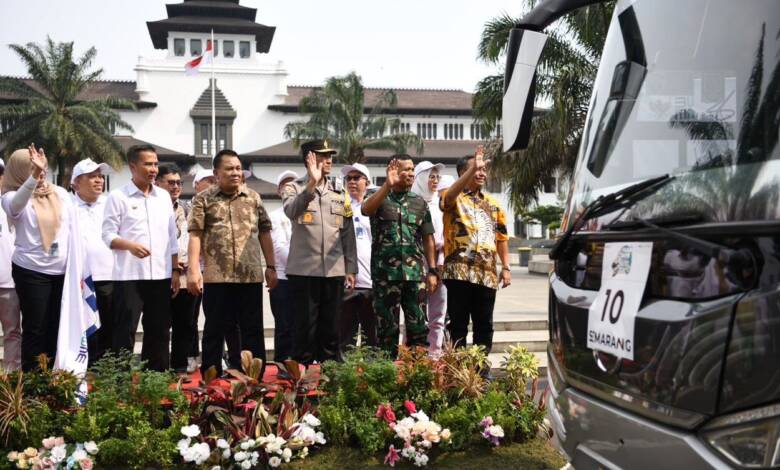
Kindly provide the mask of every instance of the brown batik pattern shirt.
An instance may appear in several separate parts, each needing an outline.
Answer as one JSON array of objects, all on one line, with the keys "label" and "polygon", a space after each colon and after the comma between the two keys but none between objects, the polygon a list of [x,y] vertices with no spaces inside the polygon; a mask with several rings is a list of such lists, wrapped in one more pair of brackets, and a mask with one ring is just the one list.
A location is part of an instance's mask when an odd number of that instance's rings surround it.
[{"label": "brown batik pattern shirt", "polygon": [[271,231],[272,224],[258,193],[242,185],[236,193],[230,196],[223,193],[217,185],[196,195],[193,200],[188,222],[189,232],[198,232],[201,237],[201,254],[204,266],[203,283],[263,283],[262,253],[259,237],[259,233]]}]

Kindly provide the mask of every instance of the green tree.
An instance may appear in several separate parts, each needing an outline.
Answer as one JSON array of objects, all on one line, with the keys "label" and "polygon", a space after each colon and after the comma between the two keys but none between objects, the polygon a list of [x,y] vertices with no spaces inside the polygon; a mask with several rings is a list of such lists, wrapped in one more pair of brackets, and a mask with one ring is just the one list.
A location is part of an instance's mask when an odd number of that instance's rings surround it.
[{"label": "green tree", "polygon": [[9,46],[25,64],[33,82],[11,77],[0,77],[0,92],[6,92],[18,97],[18,102],[0,106],[0,121],[4,124],[0,138],[4,143],[6,156],[19,148],[25,148],[32,142],[45,148],[51,166],[57,168],[59,185],[64,186],[68,185],[73,165],[79,160],[87,157],[117,166],[123,162],[122,147],[113,139],[112,130],[117,128],[132,131],[132,127],[121,118],[117,111],[121,109],[134,109],[134,104],[128,100],[111,97],[85,99],[85,93],[92,83],[101,77],[102,69],[92,70],[92,64],[97,53],[93,46],[79,58],[74,58],[73,42],[56,43],[49,37],[43,46],[32,42],[25,45],[13,44]]},{"label": "green tree", "polygon": [[564,211],[564,209],[555,205],[541,205],[523,213],[523,220],[527,223],[539,223],[542,227],[543,236],[546,236],[546,230],[549,228],[556,228],[560,226],[560,221]]},{"label": "green tree", "polygon": [[[486,157],[492,160],[491,175],[508,184],[511,205],[520,211],[534,203],[545,179],[557,175],[567,178],[572,173],[581,138],[594,80],[612,13],[614,1],[581,8],[567,15],[547,31],[549,36],[537,69],[537,97],[550,105],[549,109],[536,113],[533,119],[532,135],[527,149],[519,152],[503,153],[499,140],[491,141],[486,147]],[[473,101],[475,120],[489,132],[496,128],[502,112],[503,78],[503,73],[485,77],[477,85]],[[486,63],[503,66],[510,31],[520,19],[503,14],[485,23],[478,49],[478,58]],[[524,0],[526,10],[523,14],[531,10],[540,0]]]},{"label": "green tree", "polygon": [[404,153],[409,146],[414,146],[418,154],[423,152],[423,142],[419,137],[411,133],[396,131],[400,125],[400,119],[387,117],[397,107],[397,96],[393,90],[380,91],[372,108],[366,115],[365,96],[365,89],[359,76],[353,72],[345,76],[328,78],[322,88],[315,89],[311,94],[300,101],[300,113],[310,114],[309,120],[289,123],[285,127],[285,136],[292,139],[296,147],[303,141],[313,139],[327,139],[332,141],[338,150],[340,158],[347,163],[364,162],[366,149],[390,150],[399,153]]}]

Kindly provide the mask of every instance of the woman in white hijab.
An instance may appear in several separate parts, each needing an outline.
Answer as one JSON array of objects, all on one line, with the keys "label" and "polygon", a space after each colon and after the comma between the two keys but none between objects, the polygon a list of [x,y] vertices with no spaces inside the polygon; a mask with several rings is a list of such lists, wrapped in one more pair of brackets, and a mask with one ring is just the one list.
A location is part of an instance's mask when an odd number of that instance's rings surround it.
[{"label": "woman in white hijab", "polygon": [[[428,204],[429,210],[434,228],[434,238],[438,271],[442,273],[443,259],[443,215],[439,207],[438,185],[444,168],[443,164],[434,164],[428,161],[422,161],[415,168],[415,179],[411,191],[421,196]],[[444,332],[447,304],[447,291],[441,284],[438,290],[428,296],[428,330],[429,355],[434,358],[440,357],[444,336]]]}]

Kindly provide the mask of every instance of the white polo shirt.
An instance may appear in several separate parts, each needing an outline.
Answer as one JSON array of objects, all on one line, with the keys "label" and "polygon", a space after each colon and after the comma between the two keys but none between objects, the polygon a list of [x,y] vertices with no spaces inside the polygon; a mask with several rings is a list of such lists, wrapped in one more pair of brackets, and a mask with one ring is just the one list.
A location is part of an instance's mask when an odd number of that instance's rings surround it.
[{"label": "white polo shirt", "polygon": [[94,281],[111,281],[113,276],[114,256],[112,250],[108,248],[102,240],[102,224],[107,197],[101,194],[95,202],[90,204],[82,200],[77,194],[73,194],[73,199],[77,212],[79,228],[84,245],[88,263],[92,277]]},{"label": "white polo shirt", "polygon": [[146,197],[132,181],[122,187],[112,191],[107,198],[102,227],[102,239],[109,248],[113,239],[120,238],[142,244],[150,250],[151,255],[141,259],[137,258],[128,250],[114,250],[114,268],[112,277],[114,281],[137,280],[158,280],[170,278],[172,271],[171,255],[178,254],[177,233],[172,203],[168,192],[153,185],[149,193]]},{"label": "white polo shirt", "polygon": [[[22,211],[14,216],[10,209],[12,200],[17,191],[9,191],[2,196],[2,207],[15,227],[15,249],[12,256],[13,263],[23,268],[48,275],[61,275],[65,273],[69,242],[70,231],[69,227],[72,201],[70,195],[62,188],[55,185],[54,190],[61,200],[60,217],[60,225],[50,250],[44,251],[40,234],[37,217],[31,200],[27,202]],[[37,183],[31,176],[24,184],[33,186]]]},{"label": "white polo shirt", "polygon": [[8,218],[0,206],[0,288],[14,288],[15,286],[12,278],[11,269],[12,257],[14,250],[14,245],[15,235],[13,227],[8,224]]},{"label": "white polo shirt", "polygon": [[269,213],[269,217],[271,221],[272,225],[271,237],[273,242],[275,258],[275,266],[277,278],[284,280],[286,279],[286,266],[289,253],[291,236],[291,229],[292,225],[290,220],[284,212],[284,208],[281,207]]},{"label": "white polo shirt", "polygon": [[361,203],[358,203],[355,199],[351,199],[353,215],[353,220],[356,242],[358,265],[358,272],[356,276],[356,288],[372,289],[371,268],[371,260],[372,240],[370,218],[361,214]]}]

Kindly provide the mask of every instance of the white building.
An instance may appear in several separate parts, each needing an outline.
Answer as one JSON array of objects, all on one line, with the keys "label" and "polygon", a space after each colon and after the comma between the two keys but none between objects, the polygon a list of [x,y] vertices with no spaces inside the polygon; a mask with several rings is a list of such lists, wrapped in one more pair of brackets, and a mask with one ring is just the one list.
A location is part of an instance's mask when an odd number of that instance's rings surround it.
[{"label": "white building", "polygon": [[[281,170],[292,169],[302,175],[305,171],[299,151],[284,139],[283,130],[287,123],[305,119],[298,107],[301,98],[311,93],[314,87],[288,86],[288,74],[282,62],[267,61],[265,54],[271,49],[275,28],[256,23],[256,9],[242,6],[238,0],[185,0],[181,3],[166,5],[168,18],[146,23],[155,48],[163,51],[159,57],[138,57],[135,82],[105,81],[97,83],[88,91],[90,96],[115,96],[135,101],[137,111],[122,111],[121,116],[135,129],[132,136],[117,135],[117,139],[125,149],[137,143],[150,143],[155,146],[162,161],[174,162],[190,175],[199,167],[209,168],[214,151],[230,147],[239,153],[253,173],[248,183],[262,195],[271,210],[280,204],[273,183]],[[426,90],[396,89],[398,105],[391,115],[400,119],[404,129],[421,136],[425,144],[423,155],[411,153],[415,161],[427,160],[447,164],[447,173],[455,175],[455,160],[472,152],[481,141],[488,138],[473,121],[471,94],[460,90]],[[202,53],[213,30],[215,42],[214,74],[216,81],[216,149],[211,147],[211,65],[205,65],[196,77],[185,76],[184,64]],[[390,152],[367,151],[367,163],[375,184],[381,184]],[[540,204],[555,204],[557,199],[554,180],[540,196]],[[114,188],[130,180],[129,171],[125,168],[110,177],[109,185]],[[367,88],[365,103],[368,111],[381,90]],[[500,187],[487,188],[508,208],[507,199]],[[509,215],[508,231],[514,236],[521,226]],[[185,177],[185,197],[192,193],[191,177]],[[528,236],[540,236],[539,227],[527,227]]]}]

